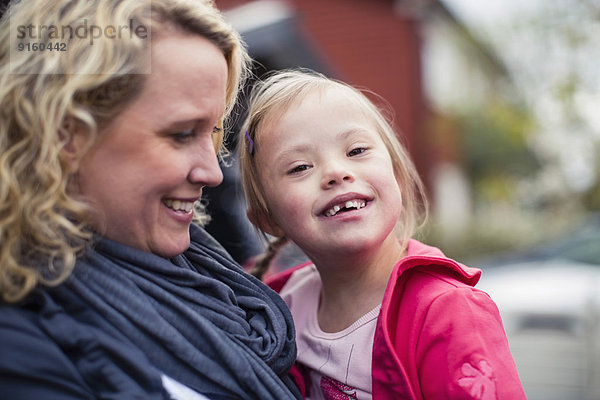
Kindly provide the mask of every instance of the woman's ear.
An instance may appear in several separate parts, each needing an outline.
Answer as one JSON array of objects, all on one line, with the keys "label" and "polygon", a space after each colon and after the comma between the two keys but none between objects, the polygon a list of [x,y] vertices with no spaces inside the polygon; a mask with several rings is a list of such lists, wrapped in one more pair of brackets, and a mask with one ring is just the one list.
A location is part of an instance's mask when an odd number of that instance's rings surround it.
[{"label": "woman's ear", "polygon": [[277,237],[281,237],[285,236],[284,232],[273,221],[261,212],[257,212],[249,207],[247,211],[247,216],[251,223],[259,229],[264,232],[272,236]]},{"label": "woman's ear", "polygon": [[82,127],[76,121],[71,118],[67,118],[60,130],[59,134],[62,140],[63,146],[61,150],[61,157],[67,166],[68,173],[74,173],[78,171],[81,159],[87,146],[88,139]]}]

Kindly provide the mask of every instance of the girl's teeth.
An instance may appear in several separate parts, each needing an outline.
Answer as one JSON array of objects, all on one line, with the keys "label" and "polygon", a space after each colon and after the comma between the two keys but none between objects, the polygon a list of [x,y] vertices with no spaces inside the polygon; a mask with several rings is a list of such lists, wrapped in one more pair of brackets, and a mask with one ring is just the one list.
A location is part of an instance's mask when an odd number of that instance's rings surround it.
[{"label": "girl's teeth", "polygon": [[[357,209],[357,210],[366,206],[366,202],[363,200],[351,200],[353,201],[348,201],[344,204],[344,208],[349,208],[347,209],[353,208]],[[331,208],[325,212],[326,217],[327,216],[333,216],[337,214],[342,208],[340,205],[336,205]]]}]

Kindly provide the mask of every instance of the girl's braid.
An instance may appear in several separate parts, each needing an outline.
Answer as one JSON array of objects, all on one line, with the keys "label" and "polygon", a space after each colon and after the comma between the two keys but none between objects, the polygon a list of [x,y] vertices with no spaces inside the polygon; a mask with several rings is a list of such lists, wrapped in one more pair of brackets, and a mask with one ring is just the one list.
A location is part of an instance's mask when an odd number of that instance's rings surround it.
[{"label": "girl's braid", "polygon": [[250,273],[256,277],[262,280],[263,276],[268,270],[272,261],[279,252],[288,242],[287,237],[283,236],[277,238],[269,243],[268,247],[263,254],[258,257],[253,268],[251,269]]}]

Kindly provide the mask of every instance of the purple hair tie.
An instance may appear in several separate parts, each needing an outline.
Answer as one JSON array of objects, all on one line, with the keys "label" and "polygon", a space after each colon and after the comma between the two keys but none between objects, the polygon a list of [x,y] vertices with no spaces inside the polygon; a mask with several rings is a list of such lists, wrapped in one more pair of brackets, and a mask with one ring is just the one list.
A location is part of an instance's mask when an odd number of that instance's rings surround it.
[{"label": "purple hair tie", "polygon": [[245,133],[246,140],[247,138],[246,146],[247,150],[250,155],[253,155],[254,151],[254,143],[247,130]]}]

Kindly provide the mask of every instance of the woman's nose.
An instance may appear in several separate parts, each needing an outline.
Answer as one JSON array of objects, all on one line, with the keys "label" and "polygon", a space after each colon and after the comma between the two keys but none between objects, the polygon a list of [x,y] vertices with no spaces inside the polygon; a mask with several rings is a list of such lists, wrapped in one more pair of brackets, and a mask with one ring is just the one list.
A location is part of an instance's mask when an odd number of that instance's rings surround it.
[{"label": "woman's nose", "polygon": [[219,185],[223,179],[223,174],[219,164],[217,154],[211,140],[205,141],[194,151],[192,167],[188,175],[188,181],[191,183],[211,187]]},{"label": "woman's nose", "polygon": [[322,187],[325,189],[345,182],[349,183],[354,181],[354,176],[349,167],[342,163],[336,163],[330,162],[325,168],[322,180]]}]

